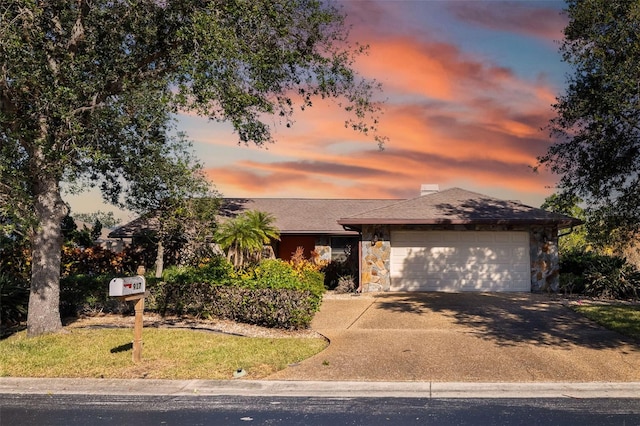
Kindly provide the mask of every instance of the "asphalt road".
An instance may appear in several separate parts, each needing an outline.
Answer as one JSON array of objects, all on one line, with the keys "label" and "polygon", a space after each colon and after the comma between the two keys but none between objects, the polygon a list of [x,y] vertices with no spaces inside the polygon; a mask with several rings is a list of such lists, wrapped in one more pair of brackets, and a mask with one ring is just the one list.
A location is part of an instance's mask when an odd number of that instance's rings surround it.
[{"label": "asphalt road", "polygon": [[625,398],[609,399],[542,398],[538,399],[479,399],[362,398],[268,397],[226,396],[148,396],[7,394],[0,396],[0,425],[137,425],[237,425],[260,424],[303,425],[393,425],[402,424],[465,425],[493,425],[498,424],[521,425],[640,425],[640,399]]}]

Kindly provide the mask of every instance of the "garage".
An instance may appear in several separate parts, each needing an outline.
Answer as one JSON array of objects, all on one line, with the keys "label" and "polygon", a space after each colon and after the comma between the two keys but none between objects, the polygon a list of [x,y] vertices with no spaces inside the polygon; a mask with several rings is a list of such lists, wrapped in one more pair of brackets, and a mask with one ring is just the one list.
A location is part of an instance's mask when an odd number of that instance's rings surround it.
[{"label": "garage", "polygon": [[358,292],[406,291],[485,292],[527,292],[558,291],[559,279],[558,239],[560,230],[565,235],[582,222],[578,219],[526,205],[514,200],[503,200],[454,187],[443,191],[427,189],[423,195],[340,219],[338,223],[346,229],[360,233],[360,283]]},{"label": "garage", "polygon": [[390,291],[490,291],[527,292],[531,290],[529,246],[529,233],[512,231],[443,231],[391,230],[390,271]]}]

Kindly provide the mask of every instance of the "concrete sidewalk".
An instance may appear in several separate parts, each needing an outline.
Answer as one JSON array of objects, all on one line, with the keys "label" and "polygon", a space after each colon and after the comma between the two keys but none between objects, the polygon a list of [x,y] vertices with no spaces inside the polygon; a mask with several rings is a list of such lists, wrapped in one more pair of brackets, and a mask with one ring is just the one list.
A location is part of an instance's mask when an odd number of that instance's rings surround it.
[{"label": "concrete sidewalk", "polygon": [[24,378],[0,378],[0,394],[100,395],[175,396],[214,396],[225,395],[230,396],[307,397],[349,398],[364,397],[424,398],[540,398],[640,398],[640,382],[628,383],[452,383],[430,382],[400,382],[298,381],[253,381],[247,380],[225,381],[200,380],[94,379],[46,379]]}]

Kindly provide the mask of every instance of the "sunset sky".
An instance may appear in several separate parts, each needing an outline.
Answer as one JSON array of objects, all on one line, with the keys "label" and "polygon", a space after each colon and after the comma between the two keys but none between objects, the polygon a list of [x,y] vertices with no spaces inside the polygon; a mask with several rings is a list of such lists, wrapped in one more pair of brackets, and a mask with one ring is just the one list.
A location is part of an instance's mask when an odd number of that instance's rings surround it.
[{"label": "sunset sky", "polygon": [[[372,139],[344,128],[345,114],[335,102],[315,102],[313,107],[297,115],[292,129],[271,121],[277,142],[264,148],[240,145],[230,126],[191,116],[180,116],[179,126],[194,142],[195,149],[216,189],[226,197],[381,198],[406,198],[418,196],[421,183],[436,183],[443,189],[456,186],[504,199],[516,199],[537,207],[552,193],[556,178],[546,172],[535,174],[531,168],[550,143],[548,132],[542,129],[553,115],[551,105],[564,88],[568,66],[562,63],[558,48],[567,19],[562,13],[564,1],[456,1],[347,0],[341,2],[352,26],[351,39],[370,46],[369,54],[359,59],[355,67],[363,76],[381,81],[386,104],[379,131],[390,138],[382,152]],[[73,212],[91,212],[99,209],[89,196],[70,198]]]}]

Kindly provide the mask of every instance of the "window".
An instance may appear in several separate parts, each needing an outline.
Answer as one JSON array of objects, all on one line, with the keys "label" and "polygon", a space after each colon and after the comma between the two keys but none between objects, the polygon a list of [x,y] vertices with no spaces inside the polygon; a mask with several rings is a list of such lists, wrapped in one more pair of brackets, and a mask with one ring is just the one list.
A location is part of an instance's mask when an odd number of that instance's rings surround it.
[{"label": "window", "polygon": [[358,245],[359,237],[331,237],[331,262],[345,262],[349,257],[352,253],[356,254],[358,249]]}]

